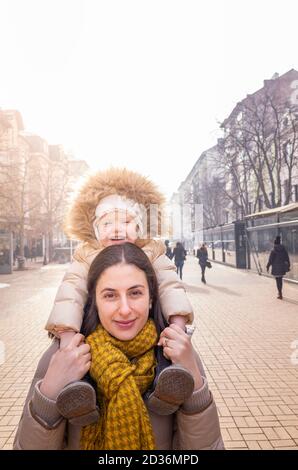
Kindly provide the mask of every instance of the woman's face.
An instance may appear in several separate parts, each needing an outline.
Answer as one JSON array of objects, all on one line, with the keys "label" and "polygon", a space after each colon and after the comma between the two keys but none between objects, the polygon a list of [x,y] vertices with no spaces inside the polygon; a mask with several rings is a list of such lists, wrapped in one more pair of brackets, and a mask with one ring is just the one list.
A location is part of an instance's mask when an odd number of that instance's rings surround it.
[{"label": "woman's face", "polygon": [[96,302],[99,314],[100,323],[111,335],[120,340],[125,341],[133,339],[142,329],[148,320],[150,299],[148,283],[144,272],[133,265],[129,264],[121,263],[106,269],[102,274],[97,283],[96,290]]}]

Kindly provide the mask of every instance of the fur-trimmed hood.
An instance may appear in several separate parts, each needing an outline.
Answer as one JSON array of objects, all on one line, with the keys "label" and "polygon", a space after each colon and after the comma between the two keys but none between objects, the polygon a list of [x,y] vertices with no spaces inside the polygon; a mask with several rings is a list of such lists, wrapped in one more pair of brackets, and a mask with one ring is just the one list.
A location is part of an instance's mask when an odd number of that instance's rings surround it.
[{"label": "fur-trimmed hood", "polygon": [[117,194],[133,200],[142,205],[148,210],[151,204],[158,204],[160,215],[161,205],[165,203],[165,198],[154,183],[147,178],[135,172],[122,168],[111,168],[107,170],[98,172],[90,176],[80,190],[69,211],[65,225],[65,231],[68,236],[86,242],[95,242],[95,236],[93,226],[94,217],[96,207],[102,198],[115,194]]}]

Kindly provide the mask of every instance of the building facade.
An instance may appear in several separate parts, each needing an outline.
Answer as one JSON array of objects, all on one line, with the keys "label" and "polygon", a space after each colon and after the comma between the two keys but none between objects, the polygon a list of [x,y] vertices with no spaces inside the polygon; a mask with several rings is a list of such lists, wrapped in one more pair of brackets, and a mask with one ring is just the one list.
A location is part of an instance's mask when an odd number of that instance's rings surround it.
[{"label": "building facade", "polygon": [[[264,270],[264,263],[269,254],[275,235],[280,234],[288,248],[293,265],[291,273],[287,275],[289,279],[298,280],[298,248],[297,225],[298,180],[298,72],[293,69],[281,76],[275,73],[271,80],[265,80],[263,87],[239,102],[221,125],[223,135],[216,145],[201,154],[185,180],[181,184],[175,197],[182,204],[203,204],[203,225],[204,233],[203,238],[210,248],[212,259],[235,266],[252,268]],[[188,245],[196,249],[202,238],[194,229]]]},{"label": "building facade", "polygon": [[38,256],[43,256],[45,262],[53,258],[55,245],[63,245],[66,241],[63,231],[63,221],[70,201],[70,197],[74,190],[77,182],[89,168],[86,162],[82,160],[76,160],[65,153],[61,145],[49,145],[42,137],[25,132],[21,114],[15,110],[0,110],[0,231],[13,234],[13,253],[20,258],[29,258],[32,252]]}]

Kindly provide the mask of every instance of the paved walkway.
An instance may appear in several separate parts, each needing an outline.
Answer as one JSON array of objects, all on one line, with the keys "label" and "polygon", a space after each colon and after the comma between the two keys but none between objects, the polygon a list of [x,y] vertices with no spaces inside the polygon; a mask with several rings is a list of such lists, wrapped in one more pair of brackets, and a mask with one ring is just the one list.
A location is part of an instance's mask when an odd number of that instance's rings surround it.
[{"label": "paved walkway", "polygon": [[213,268],[206,271],[207,285],[201,284],[199,268],[194,258],[188,257],[184,279],[191,300],[195,308],[197,329],[194,335],[194,342],[203,359],[206,368],[210,386],[219,409],[222,432],[226,448],[231,449],[298,449],[298,359],[295,366],[290,360],[295,350],[291,348],[291,343],[298,338],[298,286],[287,283],[283,286],[285,299],[281,301],[276,299],[275,280],[245,271],[241,271],[213,263]]},{"label": "paved walkway", "polygon": [[42,353],[50,342],[44,327],[47,318],[51,308],[60,279],[62,279],[66,265],[48,265],[44,267],[37,265],[26,271],[17,271],[10,275],[0,275],[0,285],[7,284],[9,285],[0,289],[0,340],[4,346],[4,364],[1,360],[1,348],[0,352],[0,449],[11,449],[16,428],[20,418],[25,398],[39,359]]},{"label": "paved walkway", "polygon": [[[195,308],[195,322],[197,326],[193,340],[204,361],[210,385],[218,406],[223,436],[228,449],[298,449],[298,366],[291,362],[291,354],[294,358],[295,349],[291,349],[291,343],[296,339],[298,353],[298,286],[285,284],[284,291],[285,301],[276,300],[275,280],[216,264],[206,274],[208,285],[203,285],[200,281],[199,268],[194,258],[189,256],[185,266],[184,281],[190,298]],[[14,435],[22,410],[25,397],[39,358],[49,341],[43,328],[51,307],[57,287],[67,265],[48,265],[44,267],[34,266],[26,272],[15,272],[10,276],[0,276],[0,313],[0,390],[0,449],[11,449]],[[4,346],[5,360],[1,362],[2,353],[1,346]]]}]

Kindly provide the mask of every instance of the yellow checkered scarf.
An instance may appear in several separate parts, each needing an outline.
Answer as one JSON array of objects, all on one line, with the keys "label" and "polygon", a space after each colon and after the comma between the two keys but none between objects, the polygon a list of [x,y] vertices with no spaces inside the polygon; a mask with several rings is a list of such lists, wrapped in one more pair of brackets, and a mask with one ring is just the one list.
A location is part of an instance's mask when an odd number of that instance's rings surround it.
[{"label": "yellow checkered scarf", "polygon": [[141,396],[147,390],[154,379],[154,372],[156,365],[154,350],[157,340],[157,331],[154,323],[150,318],[144,327],[135,338],[129,341],[121,341],[113,337],[99,325],[93,333],[89,335],[86,341],[91,347],[92,360],[90,374],[97,384],[98,394],[100,401],[100,416],[97,423],[82,428],[80,447],[85,450],[150,450],[155,449],[154,435],[147,409]]}]

